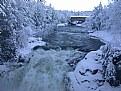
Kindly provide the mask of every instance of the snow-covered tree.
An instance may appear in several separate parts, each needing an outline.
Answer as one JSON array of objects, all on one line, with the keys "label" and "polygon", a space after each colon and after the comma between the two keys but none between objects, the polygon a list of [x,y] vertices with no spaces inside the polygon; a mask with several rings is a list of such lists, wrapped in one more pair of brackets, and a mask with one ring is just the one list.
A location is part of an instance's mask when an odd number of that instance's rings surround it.
[{"label": "snow-covered tree", "polygon": [[89,24],[87,24],[90,29],[96,29],[94,30],[99,31],[101,27],[101,22],[102,24],[101,19],[102,14],[101,16],[103,9],[103,5],[102,7],[101,1],[99,5],[100,6],[95,7],[95,9],[93,11],[92,15],[86,20],[88,20],[87,23]]},{"label": "snow-covered tree", "polygon": [[0,44],[1,48],[0,59],[1,57],[0,61],[14,61],[16,56],[16,50],[14,38],[14,31],[13,33],[14,28],[13,24],[15,20],[13,17],[12,10],[13,12],[13,9],[9,1],[5,0],[1,0],[0,3]]},{"label": "snow-covered tree", "polygon": [[108,83],[112,86],[119,86],[121,83],[121,76],[120,78],[121,72],[121,50],[110,45],[106,45],[101,48],[101,49],[103,53],[102,60],[102,66],[103,70],[102,71],[104,79],[108,82],[110,82]]},{"label": "snow-covered tree", "polygon": [[121,20],[120,22],[121,18],[121,0],[113,0],[112,4],[111,2],[110,5],[108,7],[108,13],[107,13],[109,18],[107,23],[109,27],[109,32],[113,34],[114,35],[115,43],[115,44],[119,46],[121,42],[119,39],[121,38]]},{"label": "snow-covered tree", "polygon": [[118,33],[121,33],[121,20],[120,22],[121,18],[121,0],[116,0],[118,1],[113,2],[113,4],[111,8],[110,9],[110,17],[111,29]]}]

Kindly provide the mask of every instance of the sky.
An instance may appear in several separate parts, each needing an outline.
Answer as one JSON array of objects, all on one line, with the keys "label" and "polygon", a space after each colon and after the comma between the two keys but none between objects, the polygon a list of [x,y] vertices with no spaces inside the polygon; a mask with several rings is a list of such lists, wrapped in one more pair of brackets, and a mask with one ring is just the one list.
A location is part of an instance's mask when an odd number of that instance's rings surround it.
[{"label": "sky", "polygon": [[46,0],[47,5],[48,4],[52,3],[50,4],[57,10],[66,10],[81,11],[90,11],[94,9],[94,7],[99,5],[100,1],[102,1],[100,2],[104,5],[107,5],[108,4],[108,0],[50,0]]}]

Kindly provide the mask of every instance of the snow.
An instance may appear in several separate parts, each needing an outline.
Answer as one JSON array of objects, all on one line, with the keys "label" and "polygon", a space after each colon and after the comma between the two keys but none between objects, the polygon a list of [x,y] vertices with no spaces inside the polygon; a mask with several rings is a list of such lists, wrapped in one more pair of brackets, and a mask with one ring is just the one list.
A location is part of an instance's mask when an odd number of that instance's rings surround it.
[{"label": "snow", "polygon": [[[66,75],[69,77],[70,81],[69,91],[121,91],[121,86],[114,88],[110,86],[106,81],[105,83],[101,73],[102,69],[102,61],[101,57],[102,51],[100,50],[96,50],[98,51],[93,51],[88,53],[83,60],[82,60],[78,63],[74,72],[70,72]],[[97,73],[93,74],[91,73],[95,70],[98,70]]]},{"label": "snow", "polygon": [[[17,34],[18,32],[18,42],[21,43],[24,48],[20,49],[19,50],[20,55],[25,56],[27,55],[29,62],[27,65],[20,67],[14,70],[10,71],[4,63],[4,65],[0,65],[0,77],[2,77],[2,72],[9,70],[9,72],[5,74],[5,77],[3,77],[3,82],[7,83],[7,86],[12,85],[12,87],[20,91],[66,91],[65,86],[64,77],[66,73],[67,75],[70,80],[68,88],[71,89],[68,91],[121,91],[121,86],[114,88],[109,85],[106,81],[104,83],[104,80],[102,76],[102,62],[105,61],[101,59],[102,52],[101,50],[93,51],[89,52],[85,57],[84,59],[80,60],[75,69],[73,72],[67,72],[70,71],[69,66],[65,60],[72,54],[73,56],[73,51],[66,50],[66,51],[61,50],[57,51],[53,50],[45,51],[41,49],[35,50],[31,50],[36,46],[42,46],[47,44],[41,40],[43,39],[41,38],[29,37],[31,36],[35,33],[41,30],[45,30],[45,33],[49,34],[50,26],[53,27],[52,24],[54,25],[58,22],[64,22],[68,20],[67,16],[74,15],[70,12],[66,13],[68,11],[59,13],[56,17],[56,12],[51,6],[47,6],[40,2],[40,3],[33,2],[29,3],[24,2],[24,0],[18,0],[18,3],[14,0],[11,1],[15,7],[10,6],[11,10],[13,7],[13,11],[15,11],[16,17],[12,16],[16,19],[12,21],[9,22],[13,24],[12,25],[11,27],[13,27],[14,21],[19,25],[25,25],[30,27],[26,27],[19,31],[15,33]],[[94,32],[89,34],[101,40],[106,43],[112,44],[117,46],[117,45],[121,46],[121,38],[119,32],[121,25],[120,19],[121,19],[120,15],[121,11],[119,5],[120,7],[121,1],[119,0],[118,1],[118,3],[114,3],[114,6],[110,10],[109,15],[108,15],[111,28],[111,30],[116,32],[118,34],[115,36],[107,31],[108,30],[96,31],[95,32],[91,31],[88,31],[88,32]],[[96,18],[90,19],[90,23],[92,26],[93,22],[98,29],[100,22],[103,26],[103,21],[105,26],[108,25],[108,21],[104,22],[105,18],[104,16],[108,16],[104,13],[102,13],[102,9],[103,9],[102,5],[100,3],[99,8],[95,8],[93,17],[94,16]],[[67,23],[62,23],[57,25],[57,27],[61,27],[66,26],[69,24]],[[84,24],[80,24],[76,21],[72,23],[76,25],[77,26],[84,27]],[[4,17],[6,15],[2,9],[0,9],[0,12],[2,12]],[[39,29],[37,29],[32,31],[31,27],[35,27]],[[87,16],[70,16],[73,17],[89,17]],[[112,70],[110,64],[109,65],[108,69]],[[4,87],[0,81],[0,90],[2,85]],[[7,2],[6,4],[0,7],[6,6]],[[20,4],[19,8],[16,6]],[[44,29],[42,29],[44,27],[48,27]],[[28,16],[24,16],[27,15],[28,13]],[[35,9],[37,8],[38,10]],[[95,10],[97,9],[98,11]],[[38,27],[35,26],[37,25]]]},{"label": "snow", "polygon": [[19,50],[19,54],[23,56],[28,55],[30,52],[31,54],[31,49],[36,46],[42,46],[46,44],[43,40],[42,42],[42,38],[40,38],[30,37],[29,39],[28,46]]},{"label": "snow", "polygon": [[95,36],[108,43],[114,43],[112,41],[114,37],[114,36],[109,33],[108,31],[104,30],[100,31],[95,31],[95,32],[88,34],[94,36]]},{"label": "snow", "polygon": [[81,28],[82,24],[76,24],[76,26],[80,26]]},{"label": "snow", "polygon": [[29,48],[21,48],[23,49],[19,49],[19,55],[21,55],[23,57],[29,54],[30,52],[31,54],[31,49]]},{"label": "snow", "polygon": [[57,27],[69,25],[66,23],[60,23],[62,24],[58,24]]},{"label": "snow", "polygon": [[36,46],[38,46],[36,45],[42,46],[46,44],[43,40],[42,42],[42,38],[38,38],[30,37],[29,40],[28,47],[31,49]]},{"label": "snow", "polygon": [[96,31],[92,33],[88,34],[90,35],[98,38],[104,42],[107,43],[111,44],[117,47],[121,47],[121,43],[120,36],[117,34],[110,33],[109,30],[102,30],[100,31]]},{"label": "snow", "polygon": [[71,18],[76,17],[82,18],[82,17],[86,18],[90,16],[70,16]]},{"label": "snow", "polygon": [[5,66],[7,65],[0,65],[0,72],[3,72],[8,70],[9,69]]},{"label": "snow", "polygon": [[[13,86],[19,85],[20,91],[40,91],[40,89],[43,91],[65,91],[65,82],[63,82],[63,76],[66,72],[68,78],[70,79],[70,82],[68,82],[69,86],[68,85],[69,91],[112,91],[119,91],[121,90],[121,86],[120,86],[116,88],[111,87],[107,82],[103,82],[104,80],[101,73],[102,69],[102,62],[103,62],[101,58],[102,52],[101,50],[93,51],[89,52],[85,57],[84,59],[80,60],[75,69],[76,70],[72,72],[68,72],[69,68],[65,60],[68,59],[69,55],[73,55],[73,51],[57,51],[53,50],[45,51],[41,49],[35,51],[31,51],[31,47],[32,48],[37,45],[45,45],[45,41],[44,43],[41,38],[37,38],[31,37],[29,40],[28,46],[27,48],[29,49],[25,49],[21,50],[21,53],[25,55],[25,54],[29,54],[31,52],[32,57],[29,58],[31,58],[29,64],[22,68],[17,69],[9,73],[11,74],[6,78],[11,82],[5,81],[9,84],[13,83]],[[106,39],[103,37],[104,35],[101,36],[99,32],[97,33],[90,33],[94,36],[95,36]],[[97,70],[97,72],[95,73],[93,72]],[[107,32],[107,34],[105,33],[107,36],[108,34]],[[108,38],[107,39],[110,42]]]},{"label": "snow", "polygon": [[[94,61],[99,58],[96,58],[97,57],[97,53],[93,51],[89,53],[85,56],[85,59],[81,60],[81,62],[78,63],[77,67],[75,68],[80,69],[80,66],[78,66],[78,65],[83,65],[83,66],[81,66],[82,68],[90,69],[90,70],[101,69],[101,66],[99,61]],[[82,71],[84,71],[83,69]],[[79,67],[79,68],[78,67]]]}]

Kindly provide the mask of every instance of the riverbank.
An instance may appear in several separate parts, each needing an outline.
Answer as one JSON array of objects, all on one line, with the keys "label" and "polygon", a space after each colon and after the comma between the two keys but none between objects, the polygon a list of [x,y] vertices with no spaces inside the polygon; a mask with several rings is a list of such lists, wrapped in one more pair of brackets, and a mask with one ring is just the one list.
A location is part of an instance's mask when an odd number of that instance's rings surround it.
[{"label": "riverbank", "polygon": [[[70,82],[68,87],[69,91],[121,91],[121,87],[120,83],[118,83],[121,79],[117,76],[119,76],[121,75],[120,72],[121,71],[119,65],[120,67],[120,61],[121,61],[120,57],[121,53],[121,47],[119,45],[117,46],[115,41],[116,41],[113,35],[109,33],[107,32],[109,31],[98,31],[88,34],[94,37],[94,38],[99,39],[103,42],[107,44],[108,45],[102,46],[99,50],[95,51],[92,51],[87,54],[84,59],[80,60],[80,61],[77,65],[75,69],[75,71],[71,72],[70,71],[67,75]],[[116,62],[118,60],[118,63],[115,64],[113,61],[114,58]],[[106,66],[106,68],[105,69],[102,67]],[[119,81],[117,81],[117,77],[118,77],[118,79]],[[116,57],[117,59],[115,59]],[[117,74],[118,72],[118,75]]]},{"label": "riverbank", "polygon": [[[107,44],[111,44],[115,46],[116,47],[121,47],[121,43],[120,38],[117,38],[116,35],[109,33],[110,32],[106,30],[102,30],[100,31],[96,31],[92,33],[89,33],[89,35],[96,37],[102,41]],[[116,44],[116,42],[117,42],[117,43]]]}]

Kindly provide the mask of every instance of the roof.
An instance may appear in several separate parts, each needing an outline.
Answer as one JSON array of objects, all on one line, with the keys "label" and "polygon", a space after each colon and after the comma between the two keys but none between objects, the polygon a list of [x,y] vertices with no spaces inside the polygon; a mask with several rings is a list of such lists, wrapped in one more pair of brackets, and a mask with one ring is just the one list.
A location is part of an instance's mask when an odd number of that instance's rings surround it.
[{"label": "roof", "polygon": [[90,17],[88,16],[69,16],[72,17]]}]

